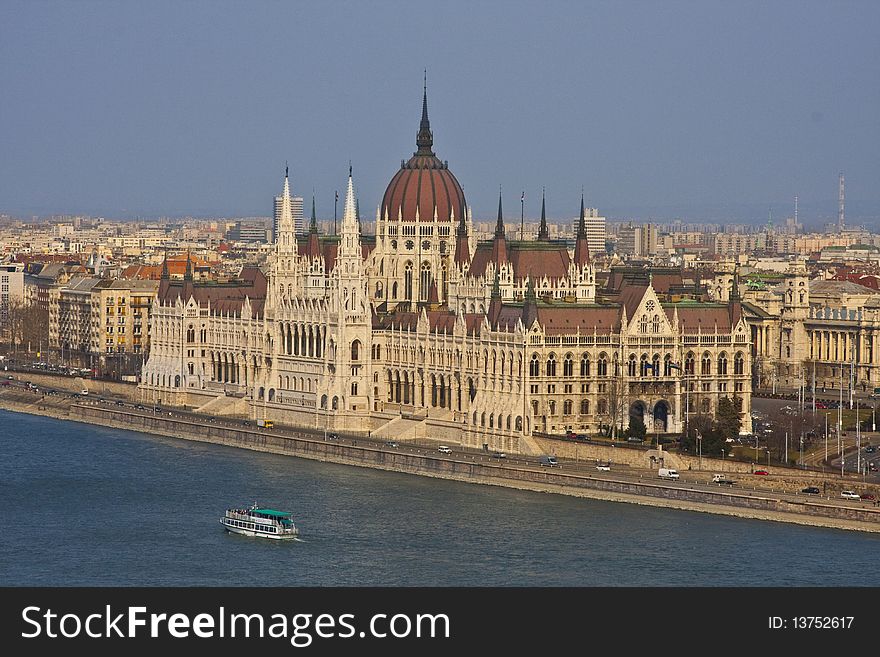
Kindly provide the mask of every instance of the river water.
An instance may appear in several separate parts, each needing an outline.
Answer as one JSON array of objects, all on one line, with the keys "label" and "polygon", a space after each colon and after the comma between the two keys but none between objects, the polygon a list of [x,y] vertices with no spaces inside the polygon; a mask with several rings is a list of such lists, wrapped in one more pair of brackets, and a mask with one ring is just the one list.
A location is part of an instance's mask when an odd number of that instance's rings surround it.
[{"label": "river water", "polygon": [[[4,520],[0,538],[0,585],[185,586],[403,586],[880,586],[876,565],[880,535],[735,518],[491,487],[325,463],[0,411],[0,497]],[[293,512],[302,542],[277,542],[227,534],[218,522],[226,507],[254,503]]]}]

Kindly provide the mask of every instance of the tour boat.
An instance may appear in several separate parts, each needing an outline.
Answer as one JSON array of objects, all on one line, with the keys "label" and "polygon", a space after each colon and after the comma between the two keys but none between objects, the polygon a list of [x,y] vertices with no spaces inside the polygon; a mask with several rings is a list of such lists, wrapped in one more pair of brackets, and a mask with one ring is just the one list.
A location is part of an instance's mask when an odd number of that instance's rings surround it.
[{"label": "tour boat", "polygon": [[224,516],[220,522],[228,532],[251,536],[280,540],[297,538],[298,531],[291,518],[291,513],[265,508],[259,508],[255,502],[251,507],[246,509],[236,508],[227,509]]}]

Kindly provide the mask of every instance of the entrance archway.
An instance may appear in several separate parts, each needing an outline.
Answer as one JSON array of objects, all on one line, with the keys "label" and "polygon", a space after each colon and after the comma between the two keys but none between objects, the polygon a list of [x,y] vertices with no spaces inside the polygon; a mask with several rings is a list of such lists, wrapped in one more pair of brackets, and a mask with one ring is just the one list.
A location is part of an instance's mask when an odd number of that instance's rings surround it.
[{"label": "entrance archway", "polygon": [[664,400],[654,403],[653,416],[653,428],[655,432],[663,433],[667,432],[668,426],[669,404]]}]

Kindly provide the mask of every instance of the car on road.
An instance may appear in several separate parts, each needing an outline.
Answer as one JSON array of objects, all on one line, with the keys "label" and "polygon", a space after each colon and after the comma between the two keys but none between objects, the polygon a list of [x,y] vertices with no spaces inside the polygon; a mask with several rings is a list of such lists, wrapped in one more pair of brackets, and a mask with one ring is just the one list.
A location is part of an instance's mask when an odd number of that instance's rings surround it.
[{"label": "car on road", "polygon": [[386,441],[384,446],[395,448],[399,447],[399,443],[395,441]]},{"label": "car on road", "polygon": [[81,395],[88,395],[89,393],[88,389],[82,389],[80,392]]},{"label": "car on road", "polygon": [[723,475],[718,474],[713,475],[712,483],[727,485],[734,485],[736,482],[723,476]]},{"label": "car on road", "polygon": [[876,451],[876,447],[872,446],[867,446],[864,451],[867,453],[873,453]]},{"label": "car on road", "polygon": [[868,463],[868,470],[872,472],[877,472],[878,468],[876,463],[872,461]]},{"label": "car on road", "polygon": [[814,486],[803,488],[801,492],[805,494],[809,494],[813,495],[821,493],[819,488]]},{"label": "car on road", "polygon": [[507,456],[505,452],[501,451],[500,452],[496,452],[492,453],[491,457],[494,458],[499,459],[503,459],[507,458]]},{"label": "car on road", "polygon": [[876,500],[876,496],[874,494],[868,493],[864,493],[860,495],[860,499],[865,500],[873,501]]},{"label": "car on road", "polygon": [[859,500],[860,498],[859,494],[858,494],[853,491],[849,490],[845,490],[840,493],[840,497],[844,499]]},{"label": "car on road", "polygon": [[612,470],[611,469],[610,465],[606,464],[598,464],[595,466],[597,470],[602,471],[606,471],[610,472]]},{"label": "car on road", "polygon": [[452,452],[451,448],[447,446],[443,445],[442,445],[438,447],[438,452],[440,453],[447,454],[451,454]]},{"label": "car on road", "polygon": [[769,475],[769,472],[766,470],[760,469],[762,470],[757,470],[752,474],[759,475]]},{"label": "car on road", "polygon": [[136,410],[140,410],[142,411],[146,410],[145,406],[141,404],[137,404],[135,407]]},{"label": "car on road", "polygon": [[815,403],[815,408],[818,409],[828,409],[828,404],[822,401],[818,400]]},{"label": "car on road", "polygon": [[117,400],[114,402],[116,406],[124,406],[124,402],[120,400]]},{"label": "car on road", "polygon": [[558,461],[556,457],[548,455],[544,455],[539,458],[539,462],[541,466],[555,467],[558,466]]},{"label": "car on road", "polygon": [[339,439],[339,434],[334,432],[333,432],[327,434],[327,438],[331,440],[335,440]]}]

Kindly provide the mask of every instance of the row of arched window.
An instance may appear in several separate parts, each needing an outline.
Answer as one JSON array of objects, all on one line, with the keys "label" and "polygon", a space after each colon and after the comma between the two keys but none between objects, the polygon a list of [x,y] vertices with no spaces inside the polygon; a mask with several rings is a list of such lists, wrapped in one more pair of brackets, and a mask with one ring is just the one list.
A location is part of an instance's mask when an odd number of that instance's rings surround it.
[{"label": "row of arched window", "polygon": [[[659,354],[654,354],[651,358],[646,354],[642,354],[640,358],[631,353],[627,362],[627,373],[629,377],[663,376],[668,377],[674,375],[674,370],[678,369],[670,354],[666,354],[662,360]],[[556,377],[560,371],[563,378],[574,377],[576,361],[571,353],[566,354],[560,364],[555,353],[551,353],[542,364],[538,354],[533,352],[529,365],[529,377]],[[593,361],[588,353],[583,353],[580,359],[579,368],[580,377],[592,376]],[[597,376],[603,377],[608,375],[608,355],[602,351],[595,363]],[[726,376],[729,372],[727,353],[723,352],[717,357],[715,374]],[[713,357],[706,351],[701,358],[700,374],[707,375],[712,374]],[[745,373],[745,358],[743,352],[737,352],[734,357],[733,374],[740,375]],[[693,352],[689,352],[686,357],[684,370],[685,374],[695,374],[695,356]],[[613,362],[615,377],[618,373],[616,355]]]}]

